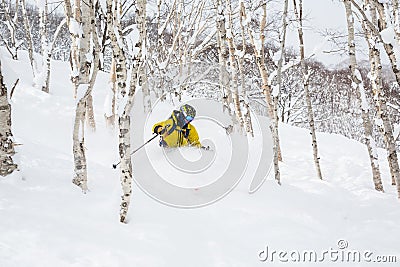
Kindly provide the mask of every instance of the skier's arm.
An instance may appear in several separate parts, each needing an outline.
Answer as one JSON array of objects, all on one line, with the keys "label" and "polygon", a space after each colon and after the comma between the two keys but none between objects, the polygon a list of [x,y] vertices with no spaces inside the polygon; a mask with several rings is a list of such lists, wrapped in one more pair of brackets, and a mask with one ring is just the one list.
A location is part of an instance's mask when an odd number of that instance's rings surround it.
[{"label": "skier's arm", "polygon": [[153,126],[152,131],[152,132],[157,134],[161,134],[162,129],[163,130],[165,123],[165,121],[157,123]]},{"label": "skier's arm", "polygon": [[199,140],[199,136],[196,129],[192,124],[189,133],[188,140],[191,146],[201,147],[202,146]]}]

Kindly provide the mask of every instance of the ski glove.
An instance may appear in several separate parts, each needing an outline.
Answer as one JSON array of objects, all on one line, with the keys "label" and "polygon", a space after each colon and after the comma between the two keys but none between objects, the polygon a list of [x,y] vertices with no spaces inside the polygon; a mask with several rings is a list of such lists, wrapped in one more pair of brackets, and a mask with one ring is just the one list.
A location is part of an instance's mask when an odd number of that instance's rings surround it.
[{"label": "ski glove", "polygon": [[156,134],[160,134],[163,129],[164,128],[160,125],[156,126],[154,129],[154,133]]}]

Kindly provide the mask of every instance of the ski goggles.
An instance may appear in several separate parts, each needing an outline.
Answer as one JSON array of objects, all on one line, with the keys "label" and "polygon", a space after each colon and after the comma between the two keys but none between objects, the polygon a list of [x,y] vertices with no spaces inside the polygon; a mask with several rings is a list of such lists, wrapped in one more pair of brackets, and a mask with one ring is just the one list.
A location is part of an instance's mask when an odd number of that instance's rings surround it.
[{"label": "ski goggles", "polygon": [[188,115],[187,117],[186,115],[186,120],[190,122],[194,119],[193,117]]}]

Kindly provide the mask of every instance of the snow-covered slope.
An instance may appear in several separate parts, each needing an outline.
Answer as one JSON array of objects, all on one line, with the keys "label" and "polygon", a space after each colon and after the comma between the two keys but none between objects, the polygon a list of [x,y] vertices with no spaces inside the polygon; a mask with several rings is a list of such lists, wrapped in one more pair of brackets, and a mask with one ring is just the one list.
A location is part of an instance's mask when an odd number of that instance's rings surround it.
[{"label": "snow-covered slope", "polygon": [[[17,77],[21,78],[12,98],[13,133],[19,146],[15,158],[21,171],[0,179],[0,267],[98,266],[282,266],[282,260],[289,260],[286,265],[310,266],[307,261],[293,262],[297,252],[314,251],[327,267],[340,262],[340,266],[397,266],[396,263],[365,263],[364,253],[370,251],[370,261],[377,260],[376,256],[396,256],[399,263],[400,204],[390,180],[385,154],[381,150],[380,162],[386,193],[379,193],[374,190],[366,150],[362,144],[337,135],[318,133],[324,181],[318,180],[315,175],[308,131],[285,125],[280,128],[283,158],[281,166],[282,186],[278,186],[270,177],[255,194],[248,194],[249,177],[245,176],[239,185],[228,195],[214,204],[195,209],[180,209],[161,204],[144,193],[134,184],[129,224],[120,224],[118,218],[120,192],[119,173],[110,166],[118,160],[116,133],[105,128],[103,103],[107,93],[107,74],[100,74],[93,94],[98,129],[95,133],[87,131],[87,154],[90,191],[86,195],[70,182],[73,176],[72,147],[72,125],[74,117],[74,102],[68,76],[68,64],[61,62],[53,62],[50,96],[33,88],[27,56],[22,54],[22,61],[14,62],[2,53],[3,73],[9,86]],[[349,262],[323,252],[336,252],[358,251],[363,254],[359,262]],[[204,129],[200,122],[197,126],[201,136],[213,135],[213,129]],[[155,141],[146,148],[152,153],[160,150]],[[133,157],[134,171],[140,167],[141,162]],[[267,254],[267,248],[270,257],[263,262]],[[189,157],[196,153],[189,150]],[[169,114],[157,115],[165,118]],[[165,112],[170,112],[165,105]]]}]

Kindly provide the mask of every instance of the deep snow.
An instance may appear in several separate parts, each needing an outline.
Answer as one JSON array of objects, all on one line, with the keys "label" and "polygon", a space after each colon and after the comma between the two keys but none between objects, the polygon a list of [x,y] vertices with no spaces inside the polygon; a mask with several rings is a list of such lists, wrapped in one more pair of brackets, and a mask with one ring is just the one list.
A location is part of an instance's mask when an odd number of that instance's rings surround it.
[{"label": "deep snow", "polygon": [[[362,144],[338,135],[318,133],[323,181],[317,179],[314,168],[309,134],[307,130],[284,125],[280,129],[283,160],[281,164],[282,186],[277,185],[270,176],[255,194],[248,193],[251,176],[250,171],[232,192],[214,204],[195,209],[180,209],[161,204],[134,186],[128,224],[121,224],[118,219],[120,192],[119,173],[110,167],[118,160],[116,132],[105,128],[103,107],[108,88],[108,75],[100,72],[94,94],[97,132],[86,131],[89,191],[86,195],[70,182],[73,176],[72,131],[75,104],[68,76],[68,63],[53,61],[50,94],[46,94],[32,87],[32,79],[26,54],[21,53],[22,60],[12,61],[2,49],[1,57],[3,72],[9,88],[17,77],[21,78],[12,99],[13,133],[17,143],[21,143],[14,158],[21,170],[0,180],[0,267],[87,266],[307,266],[317,263],[283,263],[276,260],[259,261],[260,252],[267,248],[279,251],[314,250],[320,255],[324,250],[338,249],[338,240],[345,240],[351,250],[372,251],[374,255],[395,255],[400,262],[400,203],[392,186],[384,151],[380,150],[380,164],[386,193],[376,192],[373,187],[367,152]],[[324,266],[397,266],[398,263],[332,262],[326,260]],[[199,121],[197,125],[200,136],[212,136],[215,131]],[[172,105],[167,103],[162,107],[165,111],[150,120],[149,124],[168,116]],[[160,165],[163,158],[157,141],[145,148],[159,157]],[[140,164],[133,156],[134,168],[140,168]],[[196,151],[187,151],[189,157],[196,157]],[[195,181],[195,187],[201,185],[203,181]],[[225,152],[225,145],[218,153]],[[143,141],[135,139],[135,145]]]}]

